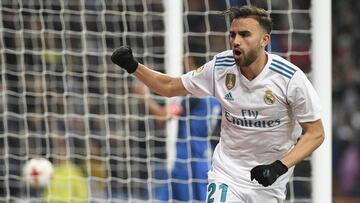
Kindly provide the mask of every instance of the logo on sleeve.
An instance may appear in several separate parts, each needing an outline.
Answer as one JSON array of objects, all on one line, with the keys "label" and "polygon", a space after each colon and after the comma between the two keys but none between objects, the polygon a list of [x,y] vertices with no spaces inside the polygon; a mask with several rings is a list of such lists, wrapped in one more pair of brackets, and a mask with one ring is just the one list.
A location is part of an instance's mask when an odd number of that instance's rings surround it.
[{"label": "logo on sleeve", "polygon": [[204,66],[202,66],[200,67],[195,70],[197,73],[201,73],[204,69]]},{"label": "logo on sleeve", "polygon": [[229,73],[227,74],[226,75],[225,84],[228,90],[230,90],[234,87],[236,82],[236,78],[235,74]]},{"label": "logo on sleeve", "polygon": [[192,73],[193,77],[195,75],[201,74],[199,73],[203,72],[204,68],[204,66],[202,66],[198,68],[193,71]]},{"label": "logo on sleeve", "polygon": [[272,90],[269,89],[265,91],[264,100],[265,104],[270,105],[274,104],[274,103],[276,100],[275,96],[273,95]]}]

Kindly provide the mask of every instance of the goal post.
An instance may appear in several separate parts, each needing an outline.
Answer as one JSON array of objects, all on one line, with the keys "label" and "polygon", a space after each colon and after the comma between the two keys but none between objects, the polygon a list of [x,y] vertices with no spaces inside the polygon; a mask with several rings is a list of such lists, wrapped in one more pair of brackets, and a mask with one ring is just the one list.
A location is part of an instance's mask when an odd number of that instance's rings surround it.
[{"label": "goal post", "polygon": [[322,1],[312,0],[312,49],[313,83],[321,99],[323,111],[323,121],[325,132],[325,139],[323,143],[314,153],[312,157],[312,173],[313,179],[312,183],[313,193],[313,202],[315,203],[332,202],[332,166],[331,162],[332,158],[332,127],[332,81],[331,83],[332,78],[331,74],[332,70],[331,61],[331,56],[332,46],[331,35],[332,31],[331,26],[331,1]]},{"label": "goal post", "polygon": [[[183,72],[183,11],[182,0],[163,0],[165,11],[165,72],[172,76],[180,76]],[[171,170],[176,157],[176,150],[175,143],[177,138],[178,128],[178,119],[174,118],[167,121],[166,131],[167,133],[167,168],[169,171]],[[167,98],[167,104],[170,108],[174,104],[178,105],[179,101],[178,96],[173,98]]]}]

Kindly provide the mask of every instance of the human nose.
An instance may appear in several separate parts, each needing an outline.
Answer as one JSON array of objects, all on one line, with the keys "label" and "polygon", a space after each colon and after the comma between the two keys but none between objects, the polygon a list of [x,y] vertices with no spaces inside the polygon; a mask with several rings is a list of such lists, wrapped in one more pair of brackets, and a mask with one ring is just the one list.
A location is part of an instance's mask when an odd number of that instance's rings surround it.
[{"label": "human nose", "polygon": [[234,46],[239,46],[241,43],[241,36],[239,35],[235,35],[233,42]]}]

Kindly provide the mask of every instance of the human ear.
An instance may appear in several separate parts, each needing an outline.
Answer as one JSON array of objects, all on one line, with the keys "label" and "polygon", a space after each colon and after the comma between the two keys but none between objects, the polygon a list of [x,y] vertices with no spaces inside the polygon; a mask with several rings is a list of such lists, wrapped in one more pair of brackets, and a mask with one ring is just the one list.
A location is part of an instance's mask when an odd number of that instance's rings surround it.
[{"label": "human ear", "polygon": [[261,46],[264,47],[268,45],[270,41],[270,34],[266,33],[264,33],[261,40]]}]

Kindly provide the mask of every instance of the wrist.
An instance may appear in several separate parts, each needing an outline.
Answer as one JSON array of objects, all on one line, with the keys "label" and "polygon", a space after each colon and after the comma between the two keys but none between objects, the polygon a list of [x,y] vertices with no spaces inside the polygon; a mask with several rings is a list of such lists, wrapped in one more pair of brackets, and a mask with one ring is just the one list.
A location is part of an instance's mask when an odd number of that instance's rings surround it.
[{"label": "wrist", "polygon": [[139,63],[133,59],[130,63],[126,64],[125,70],[126,68],[127,72],[131,74],[135,72],[138,67]]},{"label": "wrist", "polygon": [[273,164],[276,168],[279,173],[283,174],[287,172],[288,171],[288,167],[279,160],[276,160]]},{"label": "wrist", "polygon": [[288,168],[290,168],[294,165],[292,160],[290,159],[292,158],[284,157],[281,159],[280,160],[282,164],[283,164]]}]

